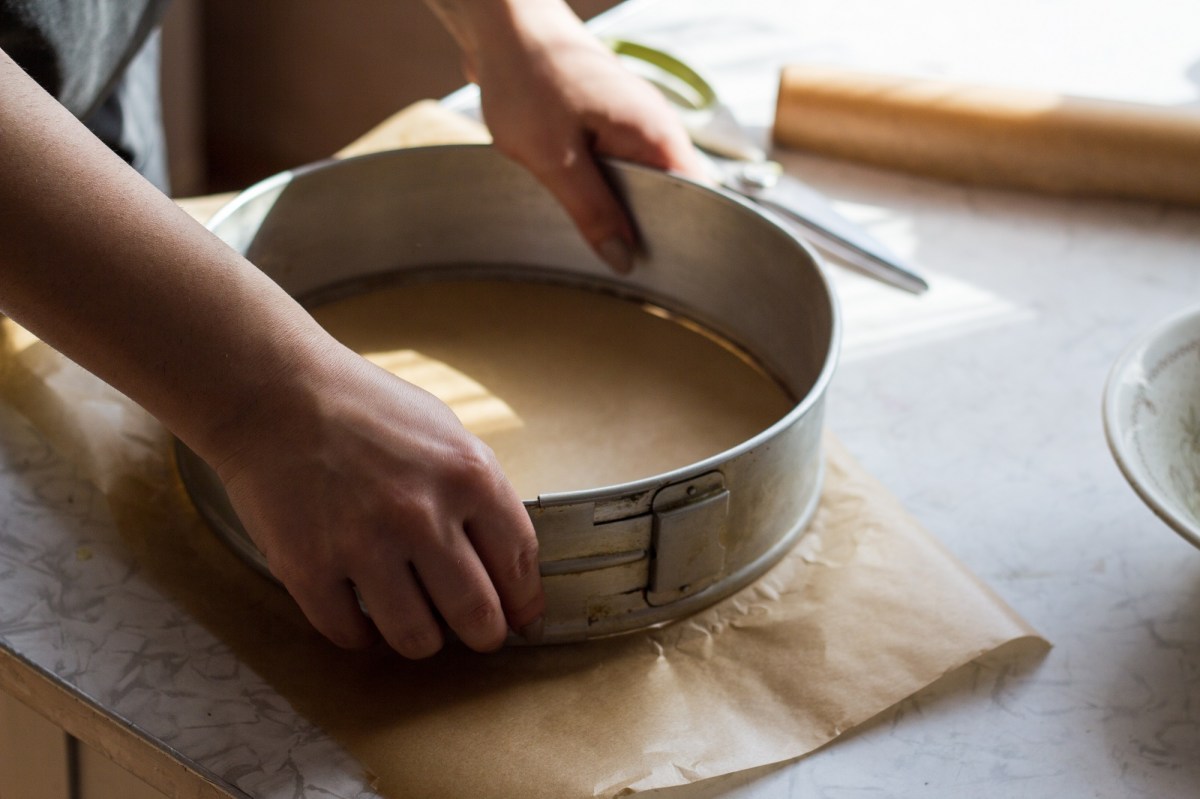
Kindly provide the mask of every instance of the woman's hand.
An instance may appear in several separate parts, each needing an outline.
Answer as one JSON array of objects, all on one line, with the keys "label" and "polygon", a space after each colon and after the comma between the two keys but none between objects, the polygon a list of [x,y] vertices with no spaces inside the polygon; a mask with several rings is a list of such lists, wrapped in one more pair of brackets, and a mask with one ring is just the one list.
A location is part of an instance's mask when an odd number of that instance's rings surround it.
[{"label": "woman's hand", "polygon": [[218,471],[240,520],[313,625],[336,644],[353,649],[371,644],[378,630],[393,649],[410,658],[427,657],[442,648],[443,636],[432,607],[467,646],[482,652],[500,647],[510,629],[520,632],[536,626],[545,605],[538,570],[537,542],[529,517],[489,448],[464,429],[452,412],[436,398],[335,345],[300,372],[287,375],[240,425],[239,447],[219,462]]},{"label": "woman's hand", "polygon": [[561,0],[483,0],[462,4],[430,0],[463,48],[467,75],[481,86],[482,110],[498,148],[529,170],[558,198],[593,249],[618,272],[629,272],[637,239],[633,226],[594,158],[607,155],[705,180],[705,171],[675,113],[655,88],[623,68],[614,54],[594,38]]},{"label": "woman's hand", "polygon": [[[467,645],[483,651],[500,646],[509,627],[535,637],[544,602],[538,570],[537,543],[528,514],[486,447],[466,431],[447,407],[422,390],[393,377],[336,342],[278,285],[190,218],[104,146],[13,63],[0,55],[0,308],[51,345],[136,400],[219,471],[241,520],[314,626],[339,645],[363,646],[381,635],[404,656],[421,657],[434,653],[443,643],[434,608]],[[356,589],[371,617],[359,608]]]}]

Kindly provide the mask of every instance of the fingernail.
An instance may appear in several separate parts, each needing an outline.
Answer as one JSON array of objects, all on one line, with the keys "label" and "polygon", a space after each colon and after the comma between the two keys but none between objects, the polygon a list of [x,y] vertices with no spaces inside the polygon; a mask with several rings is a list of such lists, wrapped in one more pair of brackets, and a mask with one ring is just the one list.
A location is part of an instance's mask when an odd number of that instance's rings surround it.
[{"label": "fingernail", "polygon": [[519,634],[527,643],[536,644],[541,642],[544,634],[544,617],[538,617],[536,620],[526,625],[520,630]]},{"label": "fingernail", "polygon": [[615,235],[603,240],[596,249],[601,258],[615,271],[622,274],[627,274],[633,269],[633,254],[632,250],[625,240]]}]

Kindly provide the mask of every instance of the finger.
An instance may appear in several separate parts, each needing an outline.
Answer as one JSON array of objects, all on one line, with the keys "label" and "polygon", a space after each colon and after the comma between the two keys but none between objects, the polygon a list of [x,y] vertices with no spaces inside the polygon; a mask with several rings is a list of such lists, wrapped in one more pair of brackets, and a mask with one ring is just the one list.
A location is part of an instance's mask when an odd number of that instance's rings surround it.
[{"label": "finger", "polygon": [[662,151],[663,169],[679,174],[699,182],[710,183],[711,179],[704,162],[696,148],[686,139],[679,141],[673,139]]},{"label": "finger", "polygon": [[348,580],[320,583],[308,583],[303,579],[287,579],[279,576],[311,624],[323,635],[336,645],[348,649],[360,649],[368,647],[378,639],[378,632],[370,620],[364,616],[353,588]]},{"label": "finger", "polygon": [[441,630],[429,606],[428,601],[409,564],[402,561],[398,567],[392,559],[377,559],[370,571],[359,576],[357,585],[364,604],[384,639],[393,650],[410,659],[421,659],[431,656],[441,649],[444,642]]},{"label": "finger", "polygon": [[666,171],[670,171],[698,181],[707,181],[708,175],[703,160],[679,125],[664,125],[655,129],[647,130],[641,127],[630,126],[614,126],[603,132],[597,139],[595,148],[598,154],[643,164]]},{"label": "finger", "polygon": [[503,645],[507,632],[507,625],[498,595],[483,565],[465,533],[460,529],[456,533],[446,536],[439,547],[415,554],[414,566],[431,599],[449,626],[468,647],[481,652],[493,651]]},{"label": "finger", "polygon": [[632,222],[583,141],[577,141],[562,149],[559,157],[524,162],[532,173],[558,200],[567,212],[584,238],[596,253],[618,273],[628,273],[633,268],[633,254],[636,241]]},{"label": "finger", "polygon": [[545,608],[545,598],[539,568],[538,543],[533,525],[512,485],[505,481],[495,504],[472,517],[465,526],[468,537],[485,568],[499,597],[510,629],[523,635],[540,620]]}]

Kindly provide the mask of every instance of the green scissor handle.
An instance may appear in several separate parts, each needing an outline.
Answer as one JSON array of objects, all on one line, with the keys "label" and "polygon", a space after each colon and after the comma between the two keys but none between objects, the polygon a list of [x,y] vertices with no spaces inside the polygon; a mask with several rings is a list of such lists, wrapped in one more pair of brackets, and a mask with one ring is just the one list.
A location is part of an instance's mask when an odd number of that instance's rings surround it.
[{"label": "green scissor handle", "polygon": [[[683,124],[696,145],[709,154],[740,161],[768,164],[766,154],[758,144],[737,122],[729,110],[722,105],[713,86],[686,63],[663,51],[638,43],[620,39],[609,39],[606,43],[619,56],[624,56],[628,65],[637,62],[650,68],[635,70],[639,75],[655,85],[676,108]],[[776,174],[782,171],[780,167],[774,166]]]},{"label": "green scissor handle", "polygon": [[607,38],[606,42],[616,55],[632,58],[649,64],[676,81],[669,84],[658,76],[647,77],[672,101],[686,110],[699,112],[710,111],[717,106],[718,100],[715,90],[702,76],[682,61],[660,50],[627,40]]}]

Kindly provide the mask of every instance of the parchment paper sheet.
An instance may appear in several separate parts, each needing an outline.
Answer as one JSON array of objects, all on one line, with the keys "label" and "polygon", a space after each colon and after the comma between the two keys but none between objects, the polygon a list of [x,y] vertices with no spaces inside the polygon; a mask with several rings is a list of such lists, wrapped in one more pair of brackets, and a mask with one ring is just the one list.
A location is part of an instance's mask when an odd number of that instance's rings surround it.
[{"label": "parchment paper sheet", "polygon": [[380,790],[392,796],[461,796],[586,797],[675,785],[804,755],[973,658],[1034,632],[948,554],[831,437],[827,438],[828,477],[819,516],[796,550],[758,583],[704,613],[664,629],[585,645],[510,650],[484,657],[453,647],[430,661],[410,664],[385,652],[341,653],[313,633],[286,595],[251,572],[214,538],[193,510],[174,472],[169,436],[135,405],[39,342],[5,361],[3,394],[57,444],[93,472],[108,494],[115,520],[141,566],[309,717],[321,725],[378,776]]},{"label": "parchment paper sheet", "polygon": [[309,627],[287,595],[249,570],[211,534],[193,510],[175,474],[169,436],[156,422],[121,395],[6,321],[0,357],[0,395],[29,418],[58,448],[87,468],[107,495],[118,527],[141,568],[306,714],[357,756],[385,794],[396,797],[601,797],[687,783],[805,755],[949,672],[1009,641],[1037,636],[1028,625],[948,554],[831,436],[825,440],[828,468],[821,507],[811,530],[789,556],[757,583],[707,611],[663,629],[582,645],[511,649],[484,657],[453,646],[429,661],[409,663],[383,650],[348,654],[329,645]]}]

